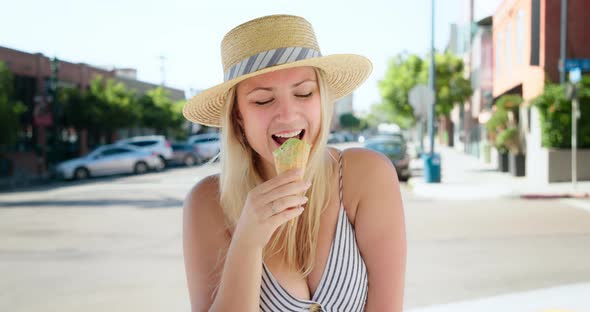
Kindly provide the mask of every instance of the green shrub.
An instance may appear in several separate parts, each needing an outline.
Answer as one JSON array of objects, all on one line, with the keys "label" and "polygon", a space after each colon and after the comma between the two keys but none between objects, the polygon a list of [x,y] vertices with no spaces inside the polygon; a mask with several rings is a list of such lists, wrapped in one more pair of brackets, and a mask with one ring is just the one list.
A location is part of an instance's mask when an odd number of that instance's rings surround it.
[{"label": "green shrub", "polygon": [[515,127],[511,127],[506,129],[499,133],[496,139],[496,145],[498,149],[503,151],[510,150],[513,154],[517,154],[521,153],[519,141],[518,131]]},{"label": "green shrub", "polygon": [[[533,100],[533,105],[537,107],[540,113],[542,136],[542,146],[554,148],[571,148],[571,133],[572,114],[571,110],[572,106],[571,102],[566,100],[564,86],[549,83],[545,85],[544,92]],[[590,77],[584,76],[578,90],[579,105],[582,116],[578,120],[578,136],[577,134],[578,147],[583,148],[590,148]]]}]

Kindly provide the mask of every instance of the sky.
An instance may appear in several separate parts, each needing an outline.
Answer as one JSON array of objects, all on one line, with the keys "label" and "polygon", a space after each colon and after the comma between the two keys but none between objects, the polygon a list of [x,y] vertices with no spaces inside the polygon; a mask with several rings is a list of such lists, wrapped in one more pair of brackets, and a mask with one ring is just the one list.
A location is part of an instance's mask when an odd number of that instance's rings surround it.
[{"label": "sky", "polygon": [[[336,0],[299,0],[295,1],[271,0],[230,1],[218,0],[153,0],[84,0],[61,0],[43,1],[21,0],[0,0],[0,6],[4,11],[0,20],[0,46],[32,53],[40,53],[75,63],[82,62],[90,65],[137,69],[139,80],[157,83],[162,82],[161,59],[164,55],[164,78],[166,85],[184,90],[208,88],[222,82],[223,77],[220,53],[220,43],[226,32],[247,20],[270,14],[292,14],[305,17],[313,26],[323,55],[343,53],[363,54],[373,62],[373,71],[367,80],[353,95],[353,108],[358,113],[368,112],[371,105],[381,102],[377,82],[384,77],[389,59],[400,53],[413,53],[423,56],[430,50],[430,0],[364,0],[360,1]],[[448,41],[451,23],[461,23],[466,17],[465,0],[435,0],[435,48],[443,51]],[[474,0],[474,15],[477,20],[494,13],[502,0]]]}]

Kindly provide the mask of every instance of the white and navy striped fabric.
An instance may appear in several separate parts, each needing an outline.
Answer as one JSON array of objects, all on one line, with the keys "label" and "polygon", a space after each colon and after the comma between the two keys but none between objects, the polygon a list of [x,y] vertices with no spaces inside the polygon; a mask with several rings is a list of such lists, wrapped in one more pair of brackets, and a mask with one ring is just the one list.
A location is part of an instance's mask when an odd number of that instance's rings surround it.
[{"label": "white and navy striped fabric", "polygon": [[232,66],[224,73],[224,81],[228,81],[240,76],[273,66],[307,59],[321,56],[320,52],[309,48],[301,47],[287,47],[285,48],[280,48],[261,52],[243,60]]},{"label": "white and navy striped fabric", "polygon": [[342,172],[341,165],[342,154],[340,154],[339,164],[340,180],[340,208],[335,236],[330,251],[326,267],[317,289],[310,300],[305,300],[297,298],[288,293],[278,282],[263,262],[260,304],[260,311],[298,311],[323,311],[327,312],[338,311],[354,312],[359,311],[364,311],[368,288],[367,270],[356,243],[354,228],[349,221],[342,203]]}]

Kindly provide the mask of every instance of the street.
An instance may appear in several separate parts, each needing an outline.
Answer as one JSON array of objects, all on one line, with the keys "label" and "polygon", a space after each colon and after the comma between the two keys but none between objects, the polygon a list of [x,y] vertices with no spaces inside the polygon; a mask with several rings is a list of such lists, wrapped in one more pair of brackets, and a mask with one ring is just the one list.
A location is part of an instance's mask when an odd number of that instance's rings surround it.
[{"label": "street", "polygon": [[[185,194],[196,181],[218,170],[218,164],[187,168],[174,168],[158,173],[95,179],[82,182],[60,182],[39,189],[0,194],[0,311],[190,311],[185,281],[182,251],[182,202]],[[407,184],[402,184],[408,239],[408,259],[405,296],[405,309],[418,311],[427,307],[559,286],[590,282],[590,213],[557,200],[527,200],[506,196],[484,199],[444,200],[416,195]],[[564,306],[546,306],[546,310],[552,308],[569,308]]]}]

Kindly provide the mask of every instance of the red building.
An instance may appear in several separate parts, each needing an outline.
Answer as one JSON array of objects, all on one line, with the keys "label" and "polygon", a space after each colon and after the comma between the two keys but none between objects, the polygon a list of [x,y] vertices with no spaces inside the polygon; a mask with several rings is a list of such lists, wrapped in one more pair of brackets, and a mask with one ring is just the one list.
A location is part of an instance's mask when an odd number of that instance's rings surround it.
[{"label": "red building", "polygon": [[[527,177],[547,182],[562,181],[567,177],[560,176],[558,172],[570,173],[565,167],[557,168],[552,160],[551,151],[541,148],[541,133],[538,113],[530,104],[531,100],[543,92],[545,81],[559,82],[560,35],[561,17],[561,0],[504,0],[493,16],[494,63],[493,95],[496,99],[505,94],[519,94],[526,100],[521,106],[519,116],[519,125],[525,139]],[[590,58],[590,0],[567,0],[567,15],[566,58]]]}]

